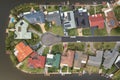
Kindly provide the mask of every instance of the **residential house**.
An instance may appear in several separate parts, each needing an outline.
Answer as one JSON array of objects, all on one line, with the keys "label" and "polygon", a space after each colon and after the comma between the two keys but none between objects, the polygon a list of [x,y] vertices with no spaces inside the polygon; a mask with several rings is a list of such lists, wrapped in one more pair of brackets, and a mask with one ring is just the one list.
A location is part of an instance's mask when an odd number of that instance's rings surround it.
[{"label": "residential house", "polygon": [[75,52],[71,50],[68,50],[66,54],[67,55],[62,55],[61,57],[61,61],[60,66],[65,66],[72,67],[73,66],[74,56]]},{"label": "residential house", "polygon": [[27,31],[28,27],[28,23],[26,21],[22,20],[20,20],[15,26],[15,34],[14,38],[17,39],[31,39],[31,32],[29,32]]},{"label": "residential house", "polygon": [[24,19],[28,21],[29,23],[34,24],[41,23],[39,24],[45,23],[45,16],[43,12],[41,11],[33,11],[28,13],[27,13],[23,15]]},{"label": "residential house", "polygon": [[112,8],[106,8],[104,11],[106,19],[107,25],[112,28],[114,28],[118,27],[118,23],[119,24],[115,16],[114,12]]},{"label": "residential house", "polygon": [[101,63],[102,63],[103,51],[98,50],[97,52],[96,50],[96,56],[89,56],[88,65],[99,67],[100,67]]},{"label": "residential house", "polygon": [[64,12],[62,16],[63,16],[63,21],[64,27],[65,29],[69,29],[76,28],[75,20],[73,11],[67,11],[65,12]]},{"label": "residential house", "polygon": [[84,55],[83,52],[77,51],[75,52],[74,63],[74,69],[80,69],[81,67],[85,67],[86,63],[87,63],[88,57],[85,53]]},{"label": "residential house", "polygon": [[106,50],[104,53],[104,60],[103,65],[105,69],[111,69],[111,68],[114,63],[116,59],[119,54],[119,52],[115,50],[110,51]]},{"label": "residential house", "polygon": [[51,22],[57,25],[57,26],[61,26],[61,20],[59,11],[56,11],[52,12],[48,12],[48,14],[46,16],[46,20],[49,22]]},{"label": "residential house", "polygon": [[115,62],[116,67],[119,69],[120,69],[120,57],[119,55]]},{"label": "residential house", "polygon": [[21,42],[16,45],[14,50],[16,51],[14,53],[17,58],[19,62],[21,62],[33,52],[33,50],[26,44],[27,43]]},{"label": "residential house", "polygon": [[86,28],[90,27],[89,21],[89,17],[88,14],[87,9],[86,9],[81,8],[77,10],[76,9],[74,14],[75,18],[76,26],[79,28]]},{"label": "residential house", "polygon": [[47,54],[47,57],[45,66],[48,67],[54,67],[59,68],[60,60],[60,56],[61,58],[60,54],[52,55],[54,54]]},{"label": "residential house", "polygon": [[45,64],[45,56],[43,56],[39,55],[35,52],[34,51],[28,59],[28,67],[33,68],[44,68]]},{"label": "residential house", "polygon": [[93,15],[89,16],[89,19],[90,27],[98,27],[99,29],[103,29],[104,27],[104,19],[102,14],[95,14],[97,15]]}]

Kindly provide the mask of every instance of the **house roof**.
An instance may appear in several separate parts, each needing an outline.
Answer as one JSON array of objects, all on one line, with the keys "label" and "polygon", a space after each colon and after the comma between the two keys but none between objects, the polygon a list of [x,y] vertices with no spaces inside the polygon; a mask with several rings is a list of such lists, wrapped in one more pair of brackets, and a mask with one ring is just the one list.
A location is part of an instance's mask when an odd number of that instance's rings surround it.
[{"label": "house roof", "polygon": [[28,23],[23,20],[20,20],[15,26],[15,30],[16,28],[15,33],[15,39],[31,39],[31,32],[29,32],[27,31],[28,25]]},{"label": "house roof", "polygon": [[81,8],[81,9],[76,10],[74,14],[75,18],[75,21],[78,28],[82,28],[80,27],[85,28],[86,28],[90,26],[89,21],[88,13],[87,10],[85,10]]},{"label": "house roof", "polygon": [[64,25],[65,28],[67,29],[76,28],[75,20],[73,11],[67,11],[63,13]]},{"label": "house roof", "polygon": [[60,15],[59,11],[55,11],[53,12],[49,12],[46,16],[46,20],[50,22],[53,21],[54,21],[56,25],[61,26],[61,22]]},{"label": "house roof", "polygon": [[74,68],[78,68],[82,67],[82,63],[85,64],[86,64],[88,56],[84,54],[82,53],[84,52],[77,51],[75,52],[74,63]]},{"label": "house roof", "polygon": [[67,55],[62,55],[61,58],[61,66],[64,65],[68,65],[66,66],[72,67],[73,65],[74,56],[75,52],[71,50],[68,50],[67,53]]},{"label": "house roof", "polygon": [[54,67],[59,68],[60,60],[60,54],[52,55],[54,54],[47,54],[47,56],[46,65],[44,66],[49,67]]},{"label": "house roof", "polygon": [[97,15],[93,15],[89,16],[90,27],[94,27],[98,26],[99,29],[103,29],[104,27],[104,19],[102,15],[103,14],[95,14]]},{"label": "house roof", "polygon": [[100,50],[96,51],[96,56],[89,56],[88,65],[99,67],[100,67],[102,60],[103,55],[103,51],[98,51]]},{"label": "house roof", "polygon": [[35,12],[30,12],[29,14],[25,14],[24,16],[24,20],[25,18],[29,23],[34,24],[41,23],[45,23],[45,17],[43,12],[42,11],[39,11]]},{"label": "house roof", "polygon": [[116,67],[119,68],[120,68],[120,57],[119,55],[115,62]]},{"label": "house roof", "polygon": [[105,9],[105,12],[104,10],[106,18],[108,26],[114,28],[118,26],[118,22],[116,18],[112,8],[107,8],[109,9]]},{"label": "house roof", "polygon": [[14,53],[17,58],[19,62],[22,62],[26,57],[30,55],[33,51],[29,46],[22,42],[18,43],[15,47],[15,51],[16,49],[15,53]]},{"label": "house roof", "polygon": [[114,50],[112,51],[107,51],[107,49],[104,53],[104,57],[105,59],[103,63],[104,68],[106,69],[110,69],[112,66],[117,57],[119,53],[119,52]]},{"label": "house roof", "polygon": [[37,53],[33,52],[31,56],[28,60],[28,65],[29,67],[38,68],[44,68],[45,64],[45,56],[37,55]]}]

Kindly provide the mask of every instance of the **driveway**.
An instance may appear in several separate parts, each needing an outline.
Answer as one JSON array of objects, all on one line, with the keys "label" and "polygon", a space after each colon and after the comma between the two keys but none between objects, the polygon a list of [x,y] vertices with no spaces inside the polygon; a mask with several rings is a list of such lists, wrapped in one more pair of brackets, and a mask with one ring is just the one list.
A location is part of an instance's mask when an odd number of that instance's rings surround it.
[{"label": "driveway", "polygon": [[38,24],[41,28],[42,32],[45,33],[46,32],[45,27],[45,23],[40,24],[39,22]]},{"label": "driveway", "polygon": [[82,32],[82,28],[78,28],[77,30],[78,32],[78,36],[83,36]]}]

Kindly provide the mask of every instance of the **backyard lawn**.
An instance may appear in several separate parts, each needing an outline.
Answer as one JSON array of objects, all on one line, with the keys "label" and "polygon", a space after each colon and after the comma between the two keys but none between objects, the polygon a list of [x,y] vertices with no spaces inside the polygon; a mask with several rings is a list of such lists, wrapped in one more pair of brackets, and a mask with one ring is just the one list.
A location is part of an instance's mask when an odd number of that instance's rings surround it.
[{"label": "backyard lawn", "polygon": [[47,11],[50,12],[55,11],[59,9],[59,6],[52,5],[48,5],[47,7]]},{"label": "backyard lawn", "polygon": [[102,49],[106,50],[107,49],[113,49],[114,48],[116,43],[114,42],[96,42],[95,41],[94,46],[97,50]]}]

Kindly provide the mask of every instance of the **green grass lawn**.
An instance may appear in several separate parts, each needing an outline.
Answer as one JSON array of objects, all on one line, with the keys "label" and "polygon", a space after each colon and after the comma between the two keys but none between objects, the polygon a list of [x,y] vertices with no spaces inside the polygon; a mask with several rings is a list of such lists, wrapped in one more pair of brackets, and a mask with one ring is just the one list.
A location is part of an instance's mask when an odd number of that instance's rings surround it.
[{"label": "green grass lawn", "polygon": [[98,73],[99,72],[99,68],[94,66],[89,66],[87,65],[85,69],[83,70],[85,70],[89,73]]},{"label": "green grass lawn", "polygon": [[[95,29],[94,32],[94,36],[107,36],[107,32],[105,27],[104,29]],[[92,36],[91,29],[89,28],[85,28],[87,29],[83,29],[82,32],[84,36]]]},{"label": "green grass lawn", "polygon": [[48,68],[48,72],[58,72],[58,68],[53,67],[49,67],[51,68]]},{"label": "green grass lawn", "polygon": [[84,47],[86,47],[84,45],[86,44],[84,43],[68,43],[68,48],[69,50],[73,50],[84,51]]},{"label": "green grass lawn", "polygon": [[103,50],[109,49],[113,49],[114,48],[116,43],[114,42],[96,42],[95,41],[94,46],[97,50],[100,49],[105,49]]},{"label": "green grass lawn", "polygon": [[47,55],[49,52],[49,47],[46,47],[44,50],[43,54],[41,55],[46,56],[47,56]]},{"label": "green grass lawn", "polygon": [[40,41],[40,37],[36,34],[32,33],[32,39],[29,39],[25,41],[30,45],[34,45],[36,44]]},{"label": "green grass lawn", "polygon": [[114,8],[115,15],[117,19],[118,20],[120,21],[120,6],[117,6],[115,7]]},{"label": "green grass lawn", "polygon": [[94,35],[97,36],[107,36],[107,32],[105,27],[104,29],[97,29],[94,31]]},{"label": "green grass lawn", "polygon": [[15,67],[18,63],[18,61],[15,55],[13,55],[15,54],[10,52],[11,54],[10,53],[10,58],[12,62],[14,65]]},{"label": "green grass lawn", "polygon": [[90,36],[91,34],[91,32],[89,28],[86,28],[82,30],[83,35],[86,36]]},{"label": "green grass lawn", "polygon": [[51,51],[52,54],[61,53],[63,52],[63,45],[61,44],[56,44],[58,45],[54,45],[52,48],[52,53]]},{"label": "green grass lawn", "polygon": [[75,29],[69,29],[68,31],[68,35],[71,36],[78,36],[78,33],[77,28],[73,28]]},{"label": "green grass lawn", "polygon": [[59,26],[54,26],[56,25],[52,26],[49,30],[49,32],[51,32],[57,35],[64,36],[64,34],[63,27]]},{"label": "green grass lawn", "polygon": [[31,6],[32,7],[36,10],[38,11],[39,9],[39,5],[32,3],[27,3],[17,6],[11,10],[11,14],[16,15],[17,15],[23,12],[29,12],[31,10]]},{"label": "green grass lawn", "polygon": [[47,11],[50,12],[58,10],[58,6],[53,5],[49,5],[48,7],[47,5]]},{"label": "green grass lawn", "polygon": [[33,69],[35,68],[29,68],[27,65],[27,59],[23,61],[23,65],[20,66],[20,69],[28,72],[35,73],[43,73],[44,71],[44,69],[39,68]]},{"label": "green grass lawn", "polygon": [[111,35],[116,36],[120,36],[120,27],[118,27],[111,30]]},{"label": "green grass lawn", "polygon": [[120,70],[114,74],[113,79],[114,80],[120,80]]}]

